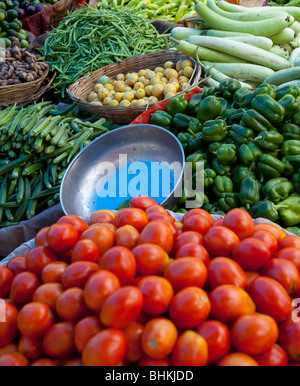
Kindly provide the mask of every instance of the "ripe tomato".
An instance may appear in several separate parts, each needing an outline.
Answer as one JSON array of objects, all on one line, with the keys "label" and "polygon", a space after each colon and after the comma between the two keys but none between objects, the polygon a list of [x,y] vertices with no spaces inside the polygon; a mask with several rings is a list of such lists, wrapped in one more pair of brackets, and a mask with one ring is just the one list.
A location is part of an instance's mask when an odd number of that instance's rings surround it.
[{"label": "ripe tomato", "polygon": [[217,365],[220,367],[258,367],[259,365],[256,360],[251,357],[251,356],[241,353],[232,353],[234,354],[230,354],[221,360],[221,362]]},{"label": "ripe tomato", "polygon": [[139,239],[140,235],[138,231],[133,226],[129,225],[125,225],[117,230],[115,234],[116,245],[118,246],[122,246],[129,249],[129,250],[133,250],[138,244]]},{"label": "ripe tomato", "polygon": [[231,344],[230,331],[227,326],[220,322],[212,320],[210,320],[203,323],[196,331],[198,334],[204,338],[208,346],[208,364],[215,364],[219,362],[224,357],[229,354],[231,348]]},{"label": "ripe tomato", "polygon": [[205,217],[200,216],[202,215],[195,215],[186,219],[184,223],[183,224],[183,232],[188,231],[194,231],[199,233],[203,236],[205,236],[211,227],[211,222]]},{"label": "ripe tomato", "polygon": [[102,269],[105,269],[110,271],[116,275],[120,281],[122,286],[133,284],[132,283],[136,275],[137,267],[136,261],[134,256],[130,250],[126,248],[121,246],[117,246],[112,248],[108,251],[101,257],[100,264]]},{"label": "ripe tomato", "polygon": [[227,228],[222,226],[213,227],[209,230],[204,239],[204,245],[208,251],[213,257],[222,256],[230,258],[232,255],[233,250],[240,242],[240,240],[234,232]]},{"label": "ripe tomato", "polygon": [[107,329],[102,331],[96,335],[91,339],[89,341],[85,347],[82,357],[82,361],[85,366],[118,366],[124,359],[126,355],[127,350],[127,346],[126,337],[123,331],[115,329]]},{"label": "ripe tomato", "polygon": [[142,347],[142,335],[144,328],[141,324],[136,322],[132,322],[124,331],[126,337],[128,349],[126,354],[125,361],[127,361],[131,363],[135,363],[142,359],[144,355],[144,353]]},{"label": "ripe tomato", "polygon": [[29,362],[28,360],[23,354],[19,353],[8,353],[10,354],[6,354],[0,357],[0,367],[25,367],[29,366]]},{"label": "ripe tomato", "polygon": [[154,244],[144,244],[135,248],[132,252],[136,260],[137,268],[137,276],[152,275],[163,275],[164,272],[169,263],[169,257],[167,253],[159,246]]},{"label": "ripe tomato", "polygon": [[159,359],[147,357],[144,357],[139,361],[138,366],[150,366],[154,367],[161,366],[172,366],[172,363],[170,359],[168,358]]},{"label": "ripe tomato", "polygon": [[62,283],[64,288],[68,289],[74,287],[78,287],[83,289],[87,281],[92,274],[100,270],[100,266],[95,263],[85,261],[76,262],[71,264],[66,270],[62,276]]},{"label": "ripe tomato", "polygon": [[124,208],[126,209],[122,209],[117,213],[114,224],[119,228],[124,226],[126,225],[130,225],[137,229],[138,232],[141,232],[149,222],[146,214],[142,209],[136,208]]},{"label": "ripe tomato", "polygon": [[17,308],[10,304],[6,304],[6,302],[4,306],[5,308],[5,321],[0,323],[0,348],[5,346],[12,342],[13,340],[16,336],[18,332],[17,322],[18,312]]},{"label": "ripe tomato", "polygon": [[44,227],[36,234],[35,239],[35,247],[42,246],[47,246],[47,235],[49,228],[50,227]]},{"label": "ripe tomato", "polygon": [[220,220],[216,220],[213,224],[212,227],[220,226],[224,226],[224,219],[218,219]]},{"label": "ripe tomato", "polygon": [[210,257],[208,252],[206,248],[202,245],[198,244],[194,244],[190,243],[191,244],[184,244],[178,251],[176,255],[176,259],[179,259],[185,257],[194,257],[202,262],[207,266],[208,265],[210,261]]},{"label": "ripe tomato", "polygon": [[280,323],[289,316],[292,310],[292,301],[285,290],[280,283],[271,278],[265,277],[260,277],[255,279],[251,285],[249,291],[251,297],[255,303],[258,311],[267,315],[271,316],[276,322]]},{"label": "ripe tomato", "polygon": [[146,214],[148,215],[152,213],[157,213],[157,212],[161,213],[168,214],[167,210],[162,206],[157,204],[155,204],[146,209]]},{"label": "ripe tomato", "polygon": [[40,285],[40,281],[37,275],[31,272],[22,272],[16,276],[13,280],[11,287],[11,295],[15,301],[21,304],[25,304],[31,302],[34,293],[39,286]]},{"label": "ripe tomato", "polygon": [[0,349],[0,356],[6,354],[16,352],[18,352],[18,346],[16,344],[12,343],[10,344],[9,344],[1,348]]},{"label": "ripe tomato", "polygon": [[300,249],[296,248],[283,248],[285,249],[281,249],[275,256],[274,254],[274,258],[281,259],[285,259],[290,261],[293,262],[299,271],[300,273]]},{"label": "ripe tomato", "polygon": [[208,359],[208,346],[204,338],[195,332],[193,331],[185,331],[179,338],[175,346],[172,356],[172,360],[173,366],[206,366]]},{"label": "ripe tomato", "polygon": [[11,289],[11,285],[14,278],[14,276],[13,274],[8,268],[0,267],[0,298],[4,298],[8,296],[9,294]]},{"label": "ripe tomato", "polygon": [[275,236],[278,241],[279,242],[286,237],[286,235],[284,231],[277,226],[276,225],[268,224],[260,224],[255,226],[255,230],[266,230],[270,232]]},{"label": "ripe tomato", "polygon": [[43,270],[41,276],[43,284],[44,283],[61,283],[62,277],[68,267],[68,263],[57,261],[59,262],[54,262],[47,265]]},{"label": "ripe tomato", "polygon": [[245,272],[245,273],[247,277],[247,286],[246,291],[249,292],[250,287],[253,282],[253,281],[259,277],[260,277],[260,274],[256,272]]},{"label": "ripe tomato", "polygon": [[33,296],[33,302],[42,303],[46,304],[50,308],[52,312],[55,312],[56,308],[56,302],[57,300],[64,291],[63,287],[61,284],[57,283],[48,283],[38,287]]},{"label": "ripe tomato", "polygon": [[237,318],[243,315],[255,313],[255,304],[247,293],[243,290],[232,285],[223,285],[218,287],[211,292],[209,296],[212,308],[211,315],[213,318],[227,325],[231,325],[235,322]]},{"label": "ripe tomato", "polygon": [[282,323],[280,327],[279,338],[279,342],[282,347],[288,355],[290,360],[300,362],[300,324],[298,320],[292,321],[294,320],[290,317]]},{"label": "ripe tomato", "polygon": [[254,357],[254,358],[258,363],[260,366],[267,367],[286,367],[288,363],[288,358],[286,352],[279,345],[275,344],[268,350]]},{"label": "ripe tomato", "polygon": [[168,221],[174,224],[175,222],[175,218],[171,216],[167,213],[157,212],[152,212],[147,214],[149,222],[153,221],[157,221],[164,220]]},{"label": "ripe tomato", "polygon": [[79,353],[82,354],[85,347],[89,340],[103,329],[103,327],[98,318],[94,316],[90,316],[81,320],[75,327],[75,332],[74,339],[76,348]]},{"label": "ripe tomato", "polygon": [[114,245],[114,241],[115,237],[113,231],[102,225],[101,225],[94,227],[87,230],[81,235],[80,240],[86,240],[84,239],[92,240],[97,246],[101,257],[101,255],[102,255]]},{"label": "ripe tomato", "polygon": [[15,276],[20,273],[26,271],[26,260],[25,256],[17,256],[8,262],[7,267],[13,274]]},{"label": "ripe tomato", "polygon": [[40,246],[42,247],[37,247],[30,249],[26,255],[26,269],[31,272],[35,273],[37,275],[41,275],[42,272],[45,267],[49,264],[55,261],[57,261],[57,257],[53,251],[51,251],[48,247],[44,247]]},{"label": "ripe tomato", "polygon": [[269,247],[262,241],[258,239],[252,238],[247,238],[242,241],[234,248],[232,256],[235,261],[239,264],[246,270],[253,271],[257,271],[261,269],[270,259],[271,255]]},{"label": "ripe tomato", "polygon": [[266,315],[256,313],[251,315],[244,315],[237,319],[231,331],[231,339],[236,349],[241,352],[251,355],[258,355],[272,348],[278,339],[279,333],[278,326],[274,319]]},{"label": "ripe tomato", "polygon": [[200,233],[191,231],[188,231],[183,233],[176,238],[174,239],[173,252],[175,256],[178,251],[183,245],[192,243],[195,244],[203,244],[203,237]]},{"label": "ripe tomato", "polygon": [[120,289],[121,285],[119,280],[116,275],[106,270],[101,270],[93,274],[88,280],[85,286],[84,291],[84,296],[86,304],[90,310],[96,312],[100,312],[103,304],[107,297],[109,296],[119,289]]},{"label": "ripe tomato", "polygon": [[89,312],[84,299],[84,293],[82,289],[78,288],[70,288],[64,292],[60,295],[56,302],[56,311],[59,318],[64,321],[69,322],[73,322],[75,323],[87,316],[88,316]]},{"label": "ripe tomato", "polygon": [[83,367],[83,364],[80,358],[77,358],[73,359],[67,362],[64,366],[67,367]]},{"label": "ripe tomato", "polygon": [[281,250],[287,248],[300,248],[300,238],[295,236],[287,236],[279,242],[278,246],[278,250]]},{"label": "ripe tomato", "polygon": [[98,263],[100,257],[98,248],[96,244],[91,240],[81,240],[76,243],[76,244],[72,250],[71,260],[72,262],[83,261],[87,261],[95,263]]},{"label": "ripe tomato", "polygon": [[63,253],[71,249],[75,245],[78,240],[79,235],[77,229],[68,223],[57,223],[49,227],[47,235],[47,240],[49,248],[50,248],[57,253]]},{"label": "ripe tomato", "polygon": [[42,358],[44,359],[40,359],[31,364],[32,367],[56,367],[57,365],[54,361],[48,358]]},{"label": "ripe tomato", "polygon": [[54,321],[54,317],[52,312],[49,307],[45,304],[41,303],[29,303],[22,308],[19,313],[17,321],[18,327],[22,335],[29,338],[33,339],[37,339],[41,338],[44,333],[50,328]]},{"label": "ripe tomato", "polygon": [[78,217],[73,215],[68,215],[60,218],[57,222],[58,223],[69,224],[73,226],[77,231],[78,232],[78,236],[80,237],[82,233],[88,229],[89,227],[87,223],[85,221]]},{"label": "ripe tomato", "polygon": [[109,223],[114,224],[115,214],[114,212],[107,210],[99,210],[92,214],[92,215],[90,218],[90,223],[91,225],[99,223]]},{"label": "ripe tomato", "polygon": [[226,215],[224,219],[224,226],[230,229],[242,240],[249,237],[252,237],[255,231],[255,228],[253,220],[251,216],[245,211],[241,209],[234,209],[229,212]]},{"label": "ripe tomato", "polygon": [[157,205],[156,201],[151,198],[147,197],[143,197],[139,196],[132,199],[130,203],[130,208],[137,208],[142,210],[145,211],[149,208],[154,205]]},{"label": "ripe tomato", "polygon": [[182,220],[183,224],[187,221],[187,219],[195,215],[203,217],[207,219],[211,225],[215,222],[214,221],[211,215],[206,211],[202,209],[200,209],[196,208],[198,209],[193,209],[189,211],[184,215]]},{"label": "ripe tomato", "polygon": [[68,263],[66,264],[71,264],[72,251],[73,249],[72,247],[71,249],[63,253],[60,253],[58,256],[58,260],[64,262]]},{"label": "ripe tomato", "polygon": [[271,255],[272,256],[277,252],[278,248],[278,241],[272,233],[266,230],[259,230],[254,233],[253,237],[262,241],[269,247]]},{"label": "ripe tomato", "polygon": [[185,329],[193,329],[197,327],[207,319],[210,313],[211,309],[211,305],[208,297],[206,293],[202,289],[195,287],[189,287],[178,292],[172,300],[170,305],[169,312],[170,318],[178,328]]},{"label": "ripe tomato", "polygon": [[149,244],[147,243],[158,245],[164,249],[166,253],[170,253],[173,247],[173,234],[170,228],[166,223],[159,221],[153,221],[147,225],[142,232],[140,236],[139,244]]},{"label": "ripe tomato", "polygon": [[242,289],[246,289],[247,285],[247,277],[241,266],[234,261],[230,259],[223,257],[213,259],[208,266],[208,281],[207,283],[210,289],[214,289],[219,286],[226,284],[230,284]]},{"label": "ripe tomato", "polygon": [[55,324],[47,330],[43,338],[43,347],[45,354],[49,357],[57,359],[62,359],[71,357],[75,352],[74,335],[75,327],[72,323],[66,322]]},{"label": "ripe tomato", "polygon": [[174,295],[174,291],[169,281],[162,277],[154,276],[147,276],[139,282],[138,287],[141,291],[143,295],[143,312],[149,315],[156,316],[160,315],[164,313],[168,310],[170,303]]},{"label": "ripe tomato", "polygon": [[192,257],[188,257],[184,258],[181,258],[171,263],[170,264],[165,271],[164,275],[166,279],[170,282],[175,292],[177,292],[188,287],[203,287],[206,282],[208,276],[207,269],[204,263],[201,261]]},{"label": "ripe tomato", "polygon": [[44,354],[42,340],[40,339],[35,340],[22,336],[19,342],[18,348],[19,352],[26,356],[30,361],[34,361],[39,359],[43,357]]},{"label": "ripe tomato", "polygon": [[100,314],[100,321],[105,325],[112,328],[123,329],[129,326],[138,316],[141,312],[143,307],[143,295],[139,289],[135,287],[129,286],[125,286],[111,294],[104,302]]},{"label": "ripe tomato", "polygon": [[263,275],[271,278],[277,281],[284,287],[286,291],[290,294],[294,292],[300,288],[300,277],[299,272],[297,268],[291,261],[283,259],[271,259],[265,266],[263,271]]},{"label": "ripe tomato", "polygon": [[142,347],[145,354],[151,358],[162,359],[170,355],[174,347],[177,340],[178,334],[177,330],[175,326],[170,320],[162,318],[158,318],[150,321],[145,325],[142,335]]}]

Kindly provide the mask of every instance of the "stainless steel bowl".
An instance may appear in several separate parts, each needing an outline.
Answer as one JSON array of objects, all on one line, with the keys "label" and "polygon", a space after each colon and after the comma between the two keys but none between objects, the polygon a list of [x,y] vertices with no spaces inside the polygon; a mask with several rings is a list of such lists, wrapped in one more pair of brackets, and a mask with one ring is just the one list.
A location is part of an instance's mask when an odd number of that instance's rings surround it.
[{"label": "stainless steel bowl", "polygon": [[[101,209],[115,209],[121,204],[132,196],[132,188],[139,178],[143,178],[142,184],[137,184],[137,190],[143,185],[144,189],[148,185],[148,196],[153,198],[159,203],[170,209],[177,203],[178,199],[174,194],[175,188],[181,184],[185,160],[184,151],[180,142],[172,133],[160,127],[147,124],[140,124],[127,126],[114,130],[96,139],[81,151],[69,166],[63,178],[60,190],[60,202],[65,214],[71,214],[76,215],[88,221],[92,213]],[[179,172],[171,174],[171,183],[167,192],[166,185],[166,174],[160,173],[160,179],[154,178],[152,168],[157,171],[157,162],[170,164],[177,162],[180,167]],[[160,190],[163,183],[165,191],[159,193],[151,190],[152,187]],[[124,161],[127,155],[128,168],[123,165],[121,155]],[[164,165],[163,172],[170,172],[169,166]],[[113,174],[107,175],[106,167],[110,167]],[[142,168],[135,170],[139,166],[138,162],[143,163]],[[109,186],[109,197],[105,196]],[[104,185],[106,179],[110,182]]]}]

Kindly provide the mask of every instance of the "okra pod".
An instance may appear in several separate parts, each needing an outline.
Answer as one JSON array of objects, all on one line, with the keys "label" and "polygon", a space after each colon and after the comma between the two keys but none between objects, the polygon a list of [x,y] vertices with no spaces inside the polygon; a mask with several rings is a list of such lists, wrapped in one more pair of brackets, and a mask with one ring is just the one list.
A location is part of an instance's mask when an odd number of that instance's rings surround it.
[{"label": "okra pod", "polygon": [[32,174],[41,169],[44,165],[44,163],[42,162],[36,162],[29,166],[26,166],[23,170],[22,175],[24,176],[28,176]]},{"label": "okra pod", "polygon": [[[0,192],[0,202],[5,203],[7,199],[8,182],[8,178],[7,175],[6,175],[1,185]],[[3,213],[4,211],[3,207],[0,207],[0,222],[2,222]]]},{"label": "okra pod", "polygon": [[25,178],[25,183],[23,200],[22,200],[21,204],[15,214],[14,219],[17,222],[19,222],[23,217],[27,209],[31,194],[31,189],[30,184],[28,178]]},{"label": "okra pod", "polygon": [[25,182],[23,177],[21,176],[20,175],[18,182],[18,188],[16,198],[17,203],[20,204],[22,201],[24,196]]},{"label": "okra pod", "polygon": [[1,167],[0,170],[0,176],[10,171],[16,167],[21,166],[27,162],[32,156],[33,155],[29,154],[25,156],[23,156],[13,161],[8,164]]},{"label": "okra pod", "polygon": [[[35,215],[38,199],[33,199],[29,201],[28,207],[26,213],[27,219],[29,219],[33,217]],[[37,195],[38,194],[42,191],[43,185],[43,178],[40,178],[40,179],[36,187],[33,192],[33,195]]]}]

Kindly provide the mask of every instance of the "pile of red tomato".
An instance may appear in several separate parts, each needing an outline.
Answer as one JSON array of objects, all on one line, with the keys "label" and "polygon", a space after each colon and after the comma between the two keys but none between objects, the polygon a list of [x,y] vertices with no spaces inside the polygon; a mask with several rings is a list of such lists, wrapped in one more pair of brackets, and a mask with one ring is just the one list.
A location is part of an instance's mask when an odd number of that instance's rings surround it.
[{"label": "pile of red tomato", "polygon": [[0,323],[0,366],[107,366],[126,365],[153,366],[275,366],[300,365],[300,320],[297,308],[300,303],[300,238],[287,235],[278,227],[267,224],[255,225],[249,214],[239,208],[229,212],[224,219],[216,221],[204,210],[194,209],[185,214],[180,224],[164,209],[149,198],[138,197],[132,200],[130,208],[120,210],[116,215],[110,211],[99,211],[92,215],[90,225],[75,216],[64,216],[55,224],[40,231],[35,237],[35,246],[24,256],[14,257],[5,268],[0,268],[0,298],[4,299],[5,321]]}]

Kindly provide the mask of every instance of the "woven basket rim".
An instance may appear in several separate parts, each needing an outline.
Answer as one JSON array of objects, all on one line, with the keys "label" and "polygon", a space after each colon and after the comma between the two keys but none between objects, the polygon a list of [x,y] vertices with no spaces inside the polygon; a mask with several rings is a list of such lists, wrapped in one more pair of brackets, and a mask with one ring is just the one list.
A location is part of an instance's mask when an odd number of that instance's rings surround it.
[{"label": "woven basket rim", "polygon": [[25,88],[27,88],[31,86],[37,86],[37,85],[42,83],[45,80],[49,73],[49,67],[47,63],[47,69],[42,77],[39,78],[31,82],[24,82],[20,84],[10,85],[0,86],[0,94],[4,92],[16,90],[24,88],[24,86],[28,86]]}]

